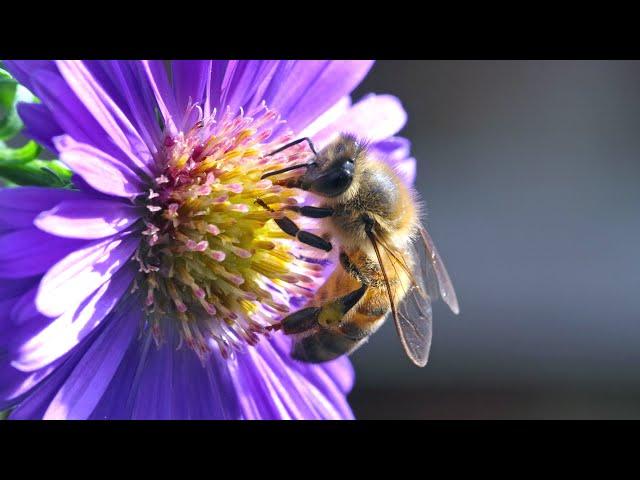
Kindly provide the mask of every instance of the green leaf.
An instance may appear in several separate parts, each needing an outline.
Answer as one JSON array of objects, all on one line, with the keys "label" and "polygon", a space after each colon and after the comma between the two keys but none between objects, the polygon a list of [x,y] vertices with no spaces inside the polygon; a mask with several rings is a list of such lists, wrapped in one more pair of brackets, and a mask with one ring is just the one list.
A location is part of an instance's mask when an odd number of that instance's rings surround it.
[{"label": "green leaf", "polygon": [[12,138],[22,129],[23,124],[16,110],[18,102],[34,102],[38,100],[24,87],[15,81],[6,70],[0,69],[0,140],[6,140]]},{"label": "green leaf", "polygon": [[16,149],[8,148],[4,145],[4,142],[0,142],[0,166],[6,166],[25,163],[35,159],[41,151],[41,147],[34,141],[30,141],[22,147]]},{"label": "green leaf", "polygon": [[20,164],[4,165],[0,164],[0,176],[10,182],[9,187],[12,183],[19,185],[48,186],[63,188],[68,188],[72,186],[71,181],[72,172],[58,161],[33,160],[26,163]]},{"label": "green leaf", "polygon": [[0,106],[3,110],[3,112],[10,110],[13,104],[17,89],[17,83],[5,70],[0,70]]},{"label": "green leaf", "polygon": [[38,102],[37,98],[30,93],[26,88],[16,82],[6,70],[0,68],[0,187],[10,187],[22,185],[49,186],[64,188],[71,187],[71,171],[57,160],[48,161],[37,159],[41,151],[41,147],[33,140],[18,148],[11,148],[4,141],[12,138],[22,130],[23,124],[16,110],[18,102]]}]

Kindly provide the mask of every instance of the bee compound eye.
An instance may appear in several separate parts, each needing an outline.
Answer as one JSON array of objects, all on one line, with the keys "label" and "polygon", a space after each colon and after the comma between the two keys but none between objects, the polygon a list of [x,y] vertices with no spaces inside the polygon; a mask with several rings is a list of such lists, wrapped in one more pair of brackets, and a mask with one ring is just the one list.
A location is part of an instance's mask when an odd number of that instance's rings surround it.
[{"label": "bee compound eye", "polygon": [[311,187],[311,191],[322,195],[331,197],[339,195],[348,189],[351,184],[353,177],[353,163],[346,162],[338,168],[333,169],[321,176],[312,183]]}]

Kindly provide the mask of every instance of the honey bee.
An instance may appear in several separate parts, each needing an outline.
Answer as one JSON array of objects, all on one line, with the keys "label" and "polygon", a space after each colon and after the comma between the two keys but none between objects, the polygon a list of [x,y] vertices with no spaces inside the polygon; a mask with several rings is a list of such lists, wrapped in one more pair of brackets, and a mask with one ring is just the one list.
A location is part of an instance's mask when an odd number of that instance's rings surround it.
[{"label": "honey bee", "polygon": [[[311,192],[323,200],[320,206],[289,206],[284,208],[308,217],[321,218],[331,241],[335,239],[340,249],[339,262],[329,278],[305,307],[285,317],[273,327],[293,337],[292,357],[305,362],[316,363],[328,361],[356,350],[382,325],[390,312],[405,352],[415,365],[422,367],[428,362],[432,333],[432,302],[440,296],[455,314],[459,314],[459,306],[451,280],[430,236],[420,222],[420,209],[415,192],[401,180],[391,167],[370,154],[366,144],[350,134],[342,134],[318,153],[309,138],[301,138],[268,154],[273,155],[301,142],[307,142],[314,155],[311,162],[266,173],[262,178],[272,177],[299,168],[307,169],[302,175],[285,178],[275,183]],[[329,252],[333,245],[327,239],[299,229],[291,219],[284,216],[275,220],[283,231],[304,243]],[[263,207],[271,209],[263,201],[257,200]]]}]

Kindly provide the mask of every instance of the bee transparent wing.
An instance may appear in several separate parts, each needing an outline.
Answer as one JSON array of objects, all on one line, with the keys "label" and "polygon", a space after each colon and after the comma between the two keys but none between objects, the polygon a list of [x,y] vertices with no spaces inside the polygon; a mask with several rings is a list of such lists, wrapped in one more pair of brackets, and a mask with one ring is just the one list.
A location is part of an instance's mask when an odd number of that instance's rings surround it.
[{"label": "bee transparent wing", "polygon": [[459,314],[459,307],[457,297],[453,285],[443,262],[437,250],[433,241],[425,228],[420,226],[420,231],[422,242],[416,241],[417,244],[422,244],[425,250],[425,258],[423,259],[420,255],[416,255],[416,262],[418,258],[421,265],[421,270],[416,270],[416,277],[422,276],[426,284],[427,292],[433,301],[440,297],[447,304],[454,314]]},{"label": "bee transparent wing", "polygon": [[432,313],[431,300],[419,275],[412,275],[412,282],[401,303],[394,321],[403,346],[407,354],[416,365],[423,367],[427,364],[431,345],[432,333]]},{"label": "bee transparent wing", "polygon": [[[427,363],[431,344],[432,332],[432,315],[431,302],[428,294],[420,277],[413,274],[404,259],[376,238],[375,234],[372,232],[368,234],[374,248],[384,279],[391,307],[391,311],[395,326],[406,354],[416,366],[424,367]],[[378,246],[382,247],[389,260],[389,264],[396,270],[396,278],[398,268],[403,269],[410,279],[410,284],[405,289],[405,295],[398,308],[396,304],[389,282],[385,266]]]}]

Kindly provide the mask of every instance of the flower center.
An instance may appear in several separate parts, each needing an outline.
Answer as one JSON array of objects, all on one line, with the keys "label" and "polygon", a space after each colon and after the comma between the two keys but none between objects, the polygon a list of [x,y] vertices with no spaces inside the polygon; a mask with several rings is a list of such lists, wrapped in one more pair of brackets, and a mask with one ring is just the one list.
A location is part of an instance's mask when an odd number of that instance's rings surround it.
[{"label": "flower center", "polygon": [[[294,305],[298,306],[311,295],[323,269],[320,255],[286,235],[273,220],[286,205],[296,205],[304,200],[300,191],[281,186],[261,177],[265,172],[288,166],[308,155],[303,145],[293,147],[275,156],[265,156],[292,138],[289,134],[270,141],[274,127],[280,121],[277,113],[263,106],[250,115],[226,113],[219,121],[213,116],[198,121],[189,131],[164,139],[163,171],[149,192],[147,204],[149,214],[145,220],[144,240],[136,253],[141,273],[135,285],[143,290],[146,311],[156,342],[162,342],[164,328],[178,327],[181,339],[204,359],[216,344],[224,358],[246,344],[255,345],[263,333]],[[273,212],[256,203],[257,198],[266,203]]]}]

